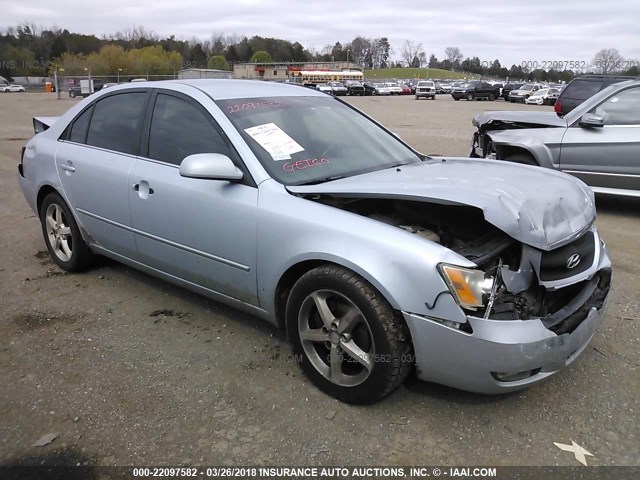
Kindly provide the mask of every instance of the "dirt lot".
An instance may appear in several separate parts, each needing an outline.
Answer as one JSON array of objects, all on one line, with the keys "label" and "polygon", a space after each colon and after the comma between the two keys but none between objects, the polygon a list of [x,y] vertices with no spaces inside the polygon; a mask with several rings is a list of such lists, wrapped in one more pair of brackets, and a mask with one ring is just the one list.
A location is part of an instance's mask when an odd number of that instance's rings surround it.
[{"label": "dirt lot", "polygon": [[[572,439],[595,455],[587,460],[594,465],[640,465],[640,341],[638,249],[640,234],[640,202],[599,199],[599,226],[614,262],[615,280],[608,318],[578,362],[551,380],[525,392],[496,397],[471,394],[413,380],[382,402],[368,407],[346,406],[324,395],[308,383],[294,362],[288,361],[290,350],[283,334],[256,319],[163,282],[106,260],[84,275],[63,275],[48,258],[37,220],[22,197],[15,176],[20,147],[30,136],[32,115],[59,115],[77,101],[44,94],[0,94],[0,240],[0,464],[47,461],[113,465],[144,464],[380,464],[578,465],[572,454],[560,451],[552,442],[571,443]],[[550,109],[497,102],[455,102],[441,95],[436,101],[371,97],[350,100],[425,153],[464,155],[468,152],[473,114],[484,109]],[[33,446],[44,434],[57,433],[57,439],[42,448]]]}]

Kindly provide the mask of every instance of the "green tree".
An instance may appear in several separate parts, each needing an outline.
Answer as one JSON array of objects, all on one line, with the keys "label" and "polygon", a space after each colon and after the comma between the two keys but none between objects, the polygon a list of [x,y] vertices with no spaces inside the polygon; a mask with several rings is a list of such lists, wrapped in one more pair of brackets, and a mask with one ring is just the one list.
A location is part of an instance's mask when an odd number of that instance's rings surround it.
[{"label": "green tree", "polygon": [[197,67],[204,67],[207,63],[207,56],[202,47],[201,43],[196,43],[190,50],[187,56],[187,58],[191,63]]},{"label": "green tree", "polygon": [[271,55],[267,52],[263,50],[254,53],[251,57],[250,62],[255,63],[268,63],[272,62],[272,59]]},{"label": "green tree", "polygon": [[229,64],[223,55],[214,55],[209,58],[207,65],[208,68],[212,69],[227,70],[231,69]]}]

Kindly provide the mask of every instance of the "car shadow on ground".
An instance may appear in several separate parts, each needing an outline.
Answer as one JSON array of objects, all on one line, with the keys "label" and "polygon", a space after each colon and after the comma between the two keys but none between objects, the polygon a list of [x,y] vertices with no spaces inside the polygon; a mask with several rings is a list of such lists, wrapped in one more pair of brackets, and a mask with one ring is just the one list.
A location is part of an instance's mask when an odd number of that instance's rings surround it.
[{"label": "car shadow on ground", "polygon": [[[233,321],[237,321],[250,328],[254,329],[263,335],[270,336],[281,342],[289,342],[285,331],[256,316],[207,297],[130,267],[109,258],[101,256],[96,256],[94,267],[88,272],[106,271],[112,271],[145,285],[160,293],[169,293],[172,299],[176,299],[204,312],[210,311],[214,315]],[[150,302],[157,298],[154,294],[149,297]],[[158,305],[158,311],[163,312],[162,305]]]},{"label": "car shadow on ground", "polygon": [[46,453],[26,455],[10,458],[0,465],[3,480],[91,480],[105,478],[94,468],[95,460],[74,449],[66,448],[61,450]]},{"label": "car shadow on ground", "polygon": [[596,205],[598,213],[605,213],[607,214],[640,217],[640,198],[635,198],[596,194]]},{"label": "car shadow on ground", "polygon": [[492,395],[469,392],[438,384],[429,382],[424,382],[416,377],[415,368],[410,374],[404,384],[405,389],[414,394],[449,403],[463,405],[472,405],[493,404],[504,401],[508,401],[522,394],[521,391],[510,392],[501,394]]}]

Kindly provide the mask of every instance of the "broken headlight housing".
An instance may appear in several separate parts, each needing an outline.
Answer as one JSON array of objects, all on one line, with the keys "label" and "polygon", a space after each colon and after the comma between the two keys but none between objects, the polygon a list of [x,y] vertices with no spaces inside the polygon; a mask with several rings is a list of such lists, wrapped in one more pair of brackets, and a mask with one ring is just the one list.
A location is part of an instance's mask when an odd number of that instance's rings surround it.
[{"label": "broken headlight housing", "polygon": [[461,308],[470,310],[474,310],[484,307],[486,303],[486,299],[491,292],[494,278],[486,275],[483,271],[445,264],[440,264],[438,267],[441,274],[451,293]]}]

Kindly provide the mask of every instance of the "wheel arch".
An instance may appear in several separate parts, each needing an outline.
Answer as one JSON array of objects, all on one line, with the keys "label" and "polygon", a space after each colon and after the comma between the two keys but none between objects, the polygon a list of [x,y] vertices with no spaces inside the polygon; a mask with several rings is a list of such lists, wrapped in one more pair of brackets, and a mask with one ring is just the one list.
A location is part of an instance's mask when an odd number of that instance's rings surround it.
[{"label": "wheel arch", "polygon": [[[536,139],[535,136],[525,136],[525,134],[514,130],[504,130],[500,131],[488,132],[487,135],[493,143],[495,147],[497,158],[503,160],[509,155],[520,153],[531,156],[537,165],[548,168],[558,168],[554,160],[559,153],[559,147],[555,146],[553,140],[549,146],[543,141]],[[521,131],[526,133],[526,130]]]},{"label": "wheel arch", "polygon": [[306,259],[295,263],[288,267],[279,278],[275,291],[274,306],[274,312],[278,327],[282,329],[286,329],[286,322],[285,318],[286,304],[291,290],[299,278],[313,269],[323,265],[332,265],[344,268],[360,276],[376,289],[395,311],[399,311],[396,303],[389,292],[374,278],[362,269],[347,262],[332,258],[318,258],[314,259]]},{"label": "wheel arch", "polygon": [[51,193],[56,193],[62,197],[66,201],[64,197],[61,192],[51,185],[47,184],[43,184],[39,189],[37,195],[36,201],[36,205],[38,216],[40,213],[41,208],[44,200],[47,195]]},{"label": "wheel arch", "polygon": [[89,244],[93,242],[92,236],[88,233],[71,204],[62,190],[47,183],[39,186],[36,198],[36,213],[38,218],[40,218],[40,212],[44,198],[51,193],[55,193],[59,195],[68,207],[80,231],[80,233],[85,242]]}]

